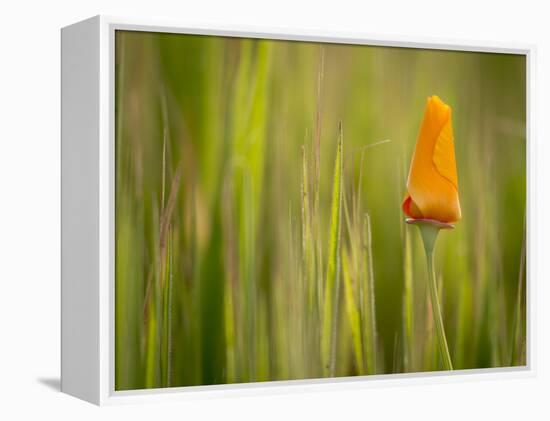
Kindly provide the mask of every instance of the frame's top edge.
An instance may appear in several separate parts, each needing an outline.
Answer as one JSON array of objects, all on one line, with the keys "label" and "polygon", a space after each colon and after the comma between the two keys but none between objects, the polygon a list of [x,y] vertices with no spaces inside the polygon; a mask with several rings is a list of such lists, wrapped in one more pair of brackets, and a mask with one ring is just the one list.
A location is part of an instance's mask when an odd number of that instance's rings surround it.
[{"label": "frame's top edge", "polygon": [[95,21],[100,24],[105,17],[100,15],[96,15],[91,17],[80,20],[71,24],[66,25],[62,27],[61,26],[61,31],[70,28],[74,26],[79,25],[86,23],[90,23]]},{"label": "frame's top edge", "polygon": [[134,18],[99,15],[102,24],[107,25],[109,29],[116,30],[159,32],[167,32],[196,35],[209,35],[235,37],[263,38],[279,40],[337,43],[408,48],[417,48],[462,51],[528,55],[536,51],[536,45],[493,41],[483,41],[420,37],[409,37],[401,35],[383,34],[373,34],[358,32],[349,32],[320,29],[283,27],[271,27],[235,24],[219,24],[208,22],[180,22],[166,19]]}]

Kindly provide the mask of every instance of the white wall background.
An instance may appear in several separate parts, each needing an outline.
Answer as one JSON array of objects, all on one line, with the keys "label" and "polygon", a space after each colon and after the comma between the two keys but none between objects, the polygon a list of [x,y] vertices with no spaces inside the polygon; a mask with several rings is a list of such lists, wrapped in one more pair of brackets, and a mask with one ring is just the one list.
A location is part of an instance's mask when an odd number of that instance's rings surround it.
[{"label": "white wall background", "polygon": [[[1,5],[0,51],[0,419],[156,419],[354,419],[437,419],[441,420],[488,419],[550,419],[549,312],[546,301],[550,299],[547,237],[550,233],[547,218],[549,213],[548,185],[550,181],[550,110],[549,106],[550,46],[549,15],[543,1],[417,1],[275,0],[264,2],[249,0],[148,0],[44,1],[8,0]],[[538,216],[531,226],[535,239],[531,275],[536,285],[538,376],[530,379],[395,386],[311,393],[211,400],[180,403],[97,408],[57,392],[59,375],[60,239],[60,27],[99,13],[172,19],[188,23],[222,23],[351,32],[441,39],[478,40],[537,44],[535,107],[533,114],[536,170],[535,196]]]}]

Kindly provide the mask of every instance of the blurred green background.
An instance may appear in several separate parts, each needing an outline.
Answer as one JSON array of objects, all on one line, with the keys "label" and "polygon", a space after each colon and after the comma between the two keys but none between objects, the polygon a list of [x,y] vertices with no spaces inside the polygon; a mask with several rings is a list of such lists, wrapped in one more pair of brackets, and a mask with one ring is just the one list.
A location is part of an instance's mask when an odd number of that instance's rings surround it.
[{"label": "blurred green background", "polygon": [[[115,390],[441,370],[429,305],[426,264],[417,227],[406,226],[401,209],[408,168],[428,95],[437,95],[452,108],[462,216],[455,230],[443,232],[437,242],[436,269],[447,337],[455,369],[525,365],[526,62],[520,55],[361,46],[124,31],[116,31],[116,219]],[[337,227],[330,210],[337,208],[341,216]],[[337,184],[342,186],[341,197],[335,194]],[[337,153],[340,138],[343,152]]]}]

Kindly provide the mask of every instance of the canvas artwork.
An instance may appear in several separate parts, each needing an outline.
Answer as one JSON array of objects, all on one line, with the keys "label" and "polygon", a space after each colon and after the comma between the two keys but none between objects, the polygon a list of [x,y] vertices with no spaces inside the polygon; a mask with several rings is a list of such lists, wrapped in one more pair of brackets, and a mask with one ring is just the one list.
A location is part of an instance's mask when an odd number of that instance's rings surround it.
[{"label": "canvas artwork", "polygon": [[115,317],[114,378],[116,391],[157,388],[510,367],[526,365],[526,55],[128,31],[115,31]]}]

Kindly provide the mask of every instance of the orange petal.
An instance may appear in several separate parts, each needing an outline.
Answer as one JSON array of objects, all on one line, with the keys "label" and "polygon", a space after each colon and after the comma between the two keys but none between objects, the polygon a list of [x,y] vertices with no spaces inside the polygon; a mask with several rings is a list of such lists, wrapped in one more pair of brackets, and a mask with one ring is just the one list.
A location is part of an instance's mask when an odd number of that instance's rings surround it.
[{"label": "orange petal", "polygon": [[451,182],[458,192],[458,180],[457,176],[454,143],[454,139],[450,115],[449,118],[443,126],[435,144],[433,156],[433,161],[438,172],[444,177]]},{"label": "orange petal", "polygon": [[436,96],[431,96],[428,100],[411,164],[407,185],[408,194],[411,199],[407,207],[403,202],[403,211],[407,208],[409,216],[414,217],[413,204],[424,218],[431,219],[447,223],[461,220],[461,214],[458,193],[458,185],[450,107],[444,103]]},{"label": "orange petal", "polygon": [[404,213],[408,216],[415,219],[424,219],[422,213],[416,204],[415,204],[410,195],[407,194],[407,195],[404,200],[402,206]]}]

